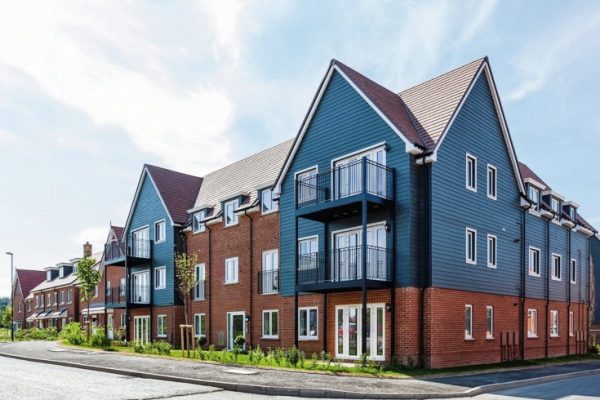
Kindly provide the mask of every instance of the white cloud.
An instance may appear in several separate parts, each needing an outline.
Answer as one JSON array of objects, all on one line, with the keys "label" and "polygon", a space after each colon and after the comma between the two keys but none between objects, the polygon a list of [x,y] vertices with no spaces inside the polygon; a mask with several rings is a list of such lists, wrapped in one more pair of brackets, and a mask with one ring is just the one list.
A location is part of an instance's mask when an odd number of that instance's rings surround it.
[{"label": "white cloud", "polygon": [[519,70],[522,76],[521,81],[505,98],[508,102],[517,101],[541,89],[544,85],[564,68],[577,62],[580,57],[587,53],[592,54],[600,49],[600,44],[597,39],[600,32],[600,9],[595,10],[588,10],[573,17],[559,27],[552,26],[552,31],[541,32],[537,39],[526,45],[518,55],[514,67]]},{"label": "white cloud", "polygon": [[[108,234],[108,226],[97,226],[95,227],[89,227],[82,230],[74,236],[71,240],[74,244],[78,244],[82,246],[84,243],[88,242],[93,245],[93,253],[98,252],[103,250],[103,245],[106,241]],[[83,246],[81,250],[83,253]]]}]

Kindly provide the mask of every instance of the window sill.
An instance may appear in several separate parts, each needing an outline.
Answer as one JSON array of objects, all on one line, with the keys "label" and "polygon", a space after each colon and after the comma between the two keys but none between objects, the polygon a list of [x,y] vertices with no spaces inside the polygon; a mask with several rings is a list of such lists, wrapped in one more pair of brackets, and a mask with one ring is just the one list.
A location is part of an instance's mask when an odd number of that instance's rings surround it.
[{"label": "window sill", "polygon": [[207,299],[205,298],[197,298],[193,299],[193,301],[204,301]]},{"label": "window sill", "polygon": [[470,338],[466,337],[464,339],[465,342],[473,342],[476,340],[472,337]]},{"label": "window sill", "polygon": [[299,337],[298,340],[301,341],[317,341],[319,340],[318,337]]},{"label": "window sill", "polygon": [[466,261],[464,262],[468,265],[472,265],[476,266],[477,264],[477,262],[475,261],[464,260]]},{"label": "window sill", "polygon": [[198,231],[193,231],[192,234],[195,235],[200,234],[206,232],[206,230],[200,230]]},{"label": "window sill", "polygon": [[165,338],[168,336],[166,335],[157,335],[157,338]]},{"label": "window sill", "polygon": [[527,338],[530,339],[537,339],[540,337],[537,335],[528,335]]},{"label": "window sill", "polygon": [[491,336],[487,336],[486,339],[487,340],[491,341],[495,340],[495,337]]},{"label": "window sill", "polygon": [[164,240],[156,241],[155,240],[154,244],[160,244],[166,242],[166,239],[162,239]]},{"label": "window sill", "polygon": [[492,196],[488,194],[487,197],[489,199],[493,200],[497,200],[497,197],[496,196]]},{"label": "window sill", "polygon": [[266,340],[279,340],[279,336],[262,336],[261,339]]},{"label": "window sill", "polygon": [[530,272],[529,273],[528,275],[534,277],[540,277],[540,276],[539,272],[538,274]]},{"label": "window sill", "polygon": [[493,265],[489,264],[486,266],[491,269],[497,269],[497,265]]},{"label": "window sill", "polygon": [[550,338],[560,338],[560,335],[552,335],[551,333]]},{"label": "window sill", "polygon": [[560,278],[551,277],[552,282],[553,281],[560,282],[563,280]]},{"label": "window sill", "polygon": [[224,282],[223,285],[236,285],[240,283],[241,282],[238,281],[234,282]]},{"label": "window sill", "polygon": [[264,296],[268,296],[280,294],[279,293],[278,291],[274,291],[276,292],[263,293],[260,295]]},{"label": "window sill", "polygon": [[154,290],[162,290],[166,289],[166,285],[165,287],[155,287]]},{"label": "window sill", "polygon": [[265,212],[261,212],[261,215],[267,215],[274,214],[280,211],[278,210],[272,210],[274,211]]},{"label": "window sill", "polygon": [[223,228],[228,228],[235,227],[239,225],[239,221],[238,223],[226,225],[223,226]]}]

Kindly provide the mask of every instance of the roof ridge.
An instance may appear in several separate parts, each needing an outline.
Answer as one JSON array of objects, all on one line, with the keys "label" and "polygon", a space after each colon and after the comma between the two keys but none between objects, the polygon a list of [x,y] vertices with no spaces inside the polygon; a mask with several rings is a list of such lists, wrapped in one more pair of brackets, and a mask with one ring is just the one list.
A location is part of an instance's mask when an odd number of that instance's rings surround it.
[{"label": "roof ridge", "polygon": [[144,168],[148,167],[153,168],[161,169],[162,170],[177,174],[182,175],[188,176],[193,178],[202,179],[202,177],[197,175],[193,175],[188,173],[178,171],[168,168],[150,164],[144,163]]},{"label": "roof ridge", "polygon": [[489,59],[485,55],[484,57],[474,60],[459,66],[450,70],[437,75],[431,78],[416,84],[404,89],[397,93],[399,95],[410,90],[415,88],[426,84],[443,76],[450,74],[459,70],[467,66],[477,62],[482,63]]}]

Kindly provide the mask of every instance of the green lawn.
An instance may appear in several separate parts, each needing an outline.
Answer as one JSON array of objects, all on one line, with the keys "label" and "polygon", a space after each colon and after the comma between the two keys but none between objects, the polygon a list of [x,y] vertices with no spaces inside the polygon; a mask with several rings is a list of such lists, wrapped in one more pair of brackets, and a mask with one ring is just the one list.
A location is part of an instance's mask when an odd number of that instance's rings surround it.
[{"label": "green lawn", "polygon": [[[482,365],[477,365],[433,370],[429,369],[408,369],[404,367],[399,367],[395,369],[387,368],[380,368],[376,366],[360,367],[358,365],[344,364],[335,361],[327,362],[319,360],[313,360],[310,355],[294,369],[284,358],[278,361],[272,357],[265,356],[258,362],[251,362],[249,354],[239,354],[236,361],[234,353],[223,351],[202,351],[202,355],[198,352],[190,352],[191,358],[187,358],[187,352],[182,354],[181,350],[172,349],[170,356],[142,353],[136,353],[133,346],[126,347],[114,345],[110,350],[138,356],[162,357],[171,359],[188,360],[194,360],[202,362],[243,365],[261,368],[271,368],[301,370],[307,372],[372,376],[388,378],[400,378],[423,377],[433,375],[471,373],[504,369],[538,366],[587,360],[600,360],[600,356],[593,354],[565,356],[548,359],[532,360]],[[74,346],[64,342],[65,346],[92,349],[89,345]]]}]

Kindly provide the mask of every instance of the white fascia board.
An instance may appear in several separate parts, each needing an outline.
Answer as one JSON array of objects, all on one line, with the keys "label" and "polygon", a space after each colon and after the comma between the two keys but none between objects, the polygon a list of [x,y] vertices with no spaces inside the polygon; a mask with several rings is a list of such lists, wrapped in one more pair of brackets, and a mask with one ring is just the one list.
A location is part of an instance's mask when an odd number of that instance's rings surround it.
[{"label": "white fascia board", "polygon": [[564,204],[564,205],[569,206],[571,206],[575,208],[579,208],[579,204],[573,201],[566,201]]},{"label": "white fascia board", "polygon": [[544,190],[547,186],[536,180],[532,178],[526,178],[522,181],[524,181],[524,183],[528,183],[533,185],[540,189],[540,190]]},{"label": "white fascia board", "polygon": [[544,190],[542,193],[542,195],[549,195],[558,199],[564,202],[566,198],[562,195],[559,193],[555,191],[550,189],[551,190]]}]

